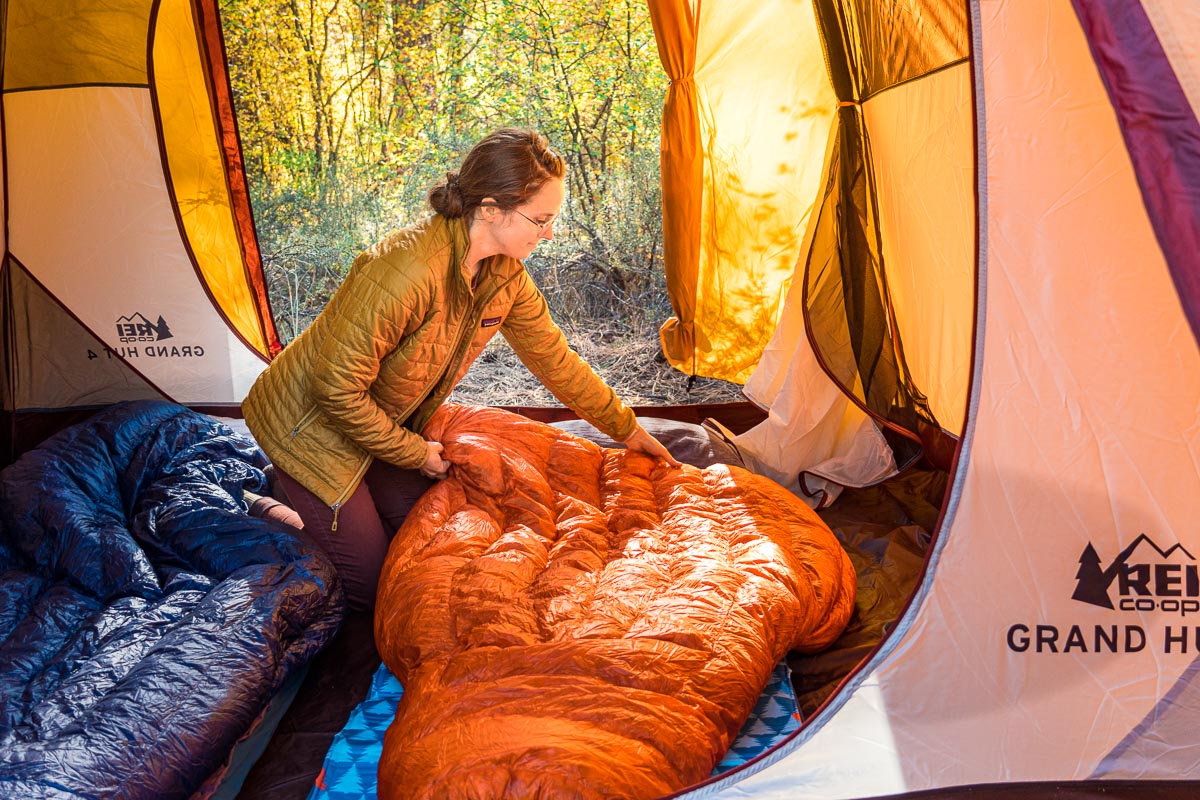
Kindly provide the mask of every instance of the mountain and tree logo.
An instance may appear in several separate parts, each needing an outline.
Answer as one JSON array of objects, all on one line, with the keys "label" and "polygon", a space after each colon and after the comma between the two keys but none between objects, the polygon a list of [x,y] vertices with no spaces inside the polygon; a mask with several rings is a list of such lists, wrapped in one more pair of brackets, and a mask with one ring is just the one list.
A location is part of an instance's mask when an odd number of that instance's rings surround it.
[{"label": "mountain and tree logo", "polygon": [[[1196,597],[1200,592],[1200,582],[1194,556],[1178,543],[1164,550],[1143,532],[1120,552],[1108,566],[1102,566],[1101,559],[1090,541],[1079,558],[1079,567],[1076,575],[1077,583],[1072,599],[1109,609],[1115,609],[1111,589],[1117,583],[1122,610],[1142,610],[1141,603],[1132,604],[1129,598],[1167,598]],[[1140,549],[1149,557],[1158,556],[1152,562],[1134,558]],[[1180,558],[1187,558],[1182,564]]]},{"label": "mountain and tree logo", "polygon": [[129,316],[121,316],[115,321],[119,340],[123,342],[148,341],[159,341],[173,337],[170,327],[162,315],[158,316],[157,322],[151,322],[142,312],[136,312]]}]

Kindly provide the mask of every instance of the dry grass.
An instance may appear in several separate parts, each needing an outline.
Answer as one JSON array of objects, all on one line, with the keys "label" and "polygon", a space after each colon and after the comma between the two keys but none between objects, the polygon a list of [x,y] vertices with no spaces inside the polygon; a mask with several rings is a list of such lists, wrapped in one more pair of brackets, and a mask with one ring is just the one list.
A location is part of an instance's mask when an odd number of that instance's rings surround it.
[{"label": "dry grass", "polygon": [[[697,378],[689,392],[688,377],[669,366],[659,348],[657,338],[605,341],[603,336],[592,336],[567,330],[568,341],[627,404],[635,406],[730,402],[744,399],[739,385],[713,379]],[[484,351],[450,397],[453,402],[506,406],[555,406],[560,404],[524,366],[502,337],[496,337]]]},{"label": "dry grass", "polygon": [[[661,352],[657,328],[671,315],[660,264],[644,271],[624,268],[585,252],[546,247],[527,262],[527,266],[548,301],[553,318],[563,329],[570,344],[629,406],[732,402],[743,399],[740,385],[707,378],[696,378],[689,389],[689,377],[671,367]],[[509,406],[554,406],[560,404],[523,365],[502,337],[497,336],[487,347],[449,398],[456,402]]]}]

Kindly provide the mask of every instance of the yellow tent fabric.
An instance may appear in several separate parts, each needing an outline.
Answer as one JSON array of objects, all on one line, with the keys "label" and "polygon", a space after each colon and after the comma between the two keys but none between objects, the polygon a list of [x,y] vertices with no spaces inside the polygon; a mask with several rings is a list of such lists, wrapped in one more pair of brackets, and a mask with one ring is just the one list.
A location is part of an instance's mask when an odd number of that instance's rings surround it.
[{"label": "yellow tent fabric", "polygon": [[[974,288],[975,230],[971,87],[965,10],[925,0],[879,5],[873,2],[820,0],[815,4],[822,27],[832,32],[845,24],[855,36],[826,35],[826,56],[838,99],[838,124],[830,137],[818,210],[796,269],[796,280],[807,284],[793,296],[787,314],[805,319],[785,341],[773,341],[762,364],[772,374],[789,365],[798,334],[810,338],[825,371],[883,423],[915,436],[934,425],[955,436],[961,432],[965,413]],[[777,378],[756,373],[746,387],[749,396],[774,394],[763,390]]]},{"label": "yellow tent fabric", "polygon": [[695,337],[694,328],[700,240],[700,199],[702,191],[703,163],[700,147],[698,110],[694,72],[696,56],[696,15],[691,0],[664,0],[648,4],[661,60],[670,82],[664,107],[660,154],[660,168],[663,198],[664,257],[671,301],[677,316],[666,323],[661,332],[664,351],[677,368],[695,374],[693,358]]},{"label": "yellow tent fabric", "polygon": [[924,0],[882,4],[868,0],[816,0],[829,78],[836,91],[837,120],[830,133],[821,183],[782,318],[743,392],[770,413],[766,421],[736,441],[755,469],[827,503],[843,485],[860,486],[881,480],[922,453],[945,461],[964,425],[970,369],[975,285],[975,232],[973,110],[965,8]]},{"label": "yellow tent fabric", "polygon": [[[215,86],[210,97],[211,69],[199,47],[197,11],[189,0],[167,0],[161,4],[155,21],[153,53],[154,76],[152,85],[162,128],[163,147],[179,212],[193,256],[211,295],[240,336],[264,356],[271,355],[268,315],[263,315],[259,297],[265,296],[265,285],[252,279],[262,270],[247,270],[245,261],[259,261],[255,234],[240,232],[232,191],[240,184],[228,180],[218,129],[212,125],[215,112],[221,112]],[[217,59],[223,68],[224,58]]]},{"label": "yellow tent fabric", "polygon": [[660,330],[664,352],[672,365],[689,374],[743,382],[749,377],[780,316],[813,198],[817,195],[822,157],[836,103],[825,70],[812,5],[791,0],[766,0],[753,4],[667,0],[649,3],[661,59],[672,82],[664,111],[662,170],[666,269],[674,315]]}]

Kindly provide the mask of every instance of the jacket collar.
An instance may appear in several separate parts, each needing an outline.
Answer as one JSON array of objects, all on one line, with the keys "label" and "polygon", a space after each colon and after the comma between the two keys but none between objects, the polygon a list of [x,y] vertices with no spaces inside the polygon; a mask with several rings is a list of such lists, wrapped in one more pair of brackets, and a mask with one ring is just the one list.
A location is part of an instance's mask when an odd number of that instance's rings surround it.
[{"label": "jacket collar", "polygon": [[451,256],[452,274],[462,278],[466,283],[466,266],[465,262],[469,249],[469,235],[468,222],[465,217],[450,219],[444,219],[451,245]]},{"label": "jacket collar", "polygon": [[[470,243],[468,219],[464,217],[444,219],[451,242],[451,262],[454,266],[452,273],[461,278],[464,284],[468,283],[465,261],[469,250]],[[480,291],[490,279],[501,283],[524,269],[523,262],[508,256],[492,256],[482,261],[475,291]]]}]

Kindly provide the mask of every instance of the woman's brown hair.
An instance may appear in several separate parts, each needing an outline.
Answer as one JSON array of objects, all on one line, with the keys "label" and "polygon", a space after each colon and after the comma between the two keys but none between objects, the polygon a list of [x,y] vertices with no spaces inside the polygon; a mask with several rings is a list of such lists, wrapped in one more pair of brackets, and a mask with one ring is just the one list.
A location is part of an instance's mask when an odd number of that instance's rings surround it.
[{"label": "woman's brown hair", "polygon": [[467,217],[489,197],[499,209],[509,210],[523,204],[550,179],[562,179],[565,173],[565,165],[561,156],[551,149],[545,137],[532,130],[507,127],[491,133],[471,148],[458,171],[447,172],[446,177],[430,189],[428,199],[434,211],[447,218]]}]

